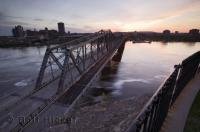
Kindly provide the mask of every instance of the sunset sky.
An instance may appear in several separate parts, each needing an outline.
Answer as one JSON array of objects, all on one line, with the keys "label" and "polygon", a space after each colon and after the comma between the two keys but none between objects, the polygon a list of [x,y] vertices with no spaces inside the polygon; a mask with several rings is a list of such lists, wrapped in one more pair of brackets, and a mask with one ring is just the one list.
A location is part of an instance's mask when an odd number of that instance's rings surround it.
[{"label": "sunset sky", "polygon": [[200,29],[200,0],[0,0],[0,35],[11,35],[11,28],[16,25],[22,25],[26,29],[42,29],[47,26],[50,29],[57,29],[57,22],[63,21],[66,27],[66,31],[77,32],[94,32],[100,29],[110,29],[113,31],[155,31],[160,32],[165,29],[169,29],[173,31],[177,30],[181,32],[188,32],[188,30],[192,28],[196,28]]}]

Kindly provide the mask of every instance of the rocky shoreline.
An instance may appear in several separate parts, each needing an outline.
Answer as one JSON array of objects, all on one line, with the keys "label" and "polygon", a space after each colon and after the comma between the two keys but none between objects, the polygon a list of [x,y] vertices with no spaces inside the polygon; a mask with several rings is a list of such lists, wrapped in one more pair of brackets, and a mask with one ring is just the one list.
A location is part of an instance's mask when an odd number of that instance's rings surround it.
[{"label": "rocky shoreline", "polygon": [[122,132],[126,131],[128,127],[129,127],[133,120],[138,114],[144,106],[148,101],[151,96],[152,95],[145,95],[138,97],[134,97],[127,99],[119,100],[115,100],[103,101],[100,103],[94,105],[77,108],[75,108],[75,109],[71,115],[72,120],[70,124],[63,124],[59,126],[52,127],[47,131],[56,131],[60,130],[68,132]]}]

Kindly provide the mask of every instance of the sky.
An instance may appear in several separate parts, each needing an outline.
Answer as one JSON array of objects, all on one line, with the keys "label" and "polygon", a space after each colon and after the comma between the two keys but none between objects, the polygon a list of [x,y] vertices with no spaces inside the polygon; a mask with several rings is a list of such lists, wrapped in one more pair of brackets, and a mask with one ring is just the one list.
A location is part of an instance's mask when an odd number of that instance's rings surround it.
[{"label": "sky", "polygon": [[57,22],[65,22],[66,31],[75,32],[95,32],[101,29],[110,29],[113,31],[153,31],[160,32],[167,28],[172,31],[187,32],[189,29],[196,28],[200,29],[200,0],[0,0],[0,35],[11,35],[11,29],[16,25],[22,25],[26,29],[44,29],[46,26],[49,29],[57,29]]}]

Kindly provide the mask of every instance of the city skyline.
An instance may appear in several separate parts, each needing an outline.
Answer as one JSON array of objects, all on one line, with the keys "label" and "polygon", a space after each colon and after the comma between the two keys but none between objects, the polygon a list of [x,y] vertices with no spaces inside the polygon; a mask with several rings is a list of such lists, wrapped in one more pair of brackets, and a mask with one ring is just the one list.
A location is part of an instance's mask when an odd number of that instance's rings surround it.
[{"label": "city skyline", "polygon": [[26,29],[44,29],[44,27],[48,27],[50,29],[57,29],[57,22],[64,22],[65,24],[66,31],[77,32],[94,32],[101,29],[110,29],[113,31],[152,31],[161,32],[165,29],[168,29],[172,31],[188,32],[191,28],[200,28],[200,1],[196,0],[173,0],[166,1],[152,0],[148,1],[140,0],[126,0],[126,2],[121,0],[109,1],[104,0],[100,1],[94,0],[92,1],[88,0],[84,1],[78,0],[66,0],[68,1],[62,0],[57,1],[47,0],[40,1],[38,0],[33,1],[29,0],[14,1],[8,0],[1,0],[0,11],[0,35],[11,35],[11,29],[16,25],[22,25]]}]

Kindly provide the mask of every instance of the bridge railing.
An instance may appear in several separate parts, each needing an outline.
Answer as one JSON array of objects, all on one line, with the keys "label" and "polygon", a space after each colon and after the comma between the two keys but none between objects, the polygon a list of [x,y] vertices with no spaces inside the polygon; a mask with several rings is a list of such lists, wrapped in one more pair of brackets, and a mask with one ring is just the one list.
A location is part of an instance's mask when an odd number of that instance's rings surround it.
[{"label": "bridge railing", "polygon": [[187,84],[195,75],[197,71],[200,67],[199,68],[200,62],[200,51],[199,51],[182,61],[183,62],[179,65],[175,65],[174,70],[172,73],[160,87],[156,92],[138,115],[134,120],[127,132],[157,132],[160,130],[163,123],[170,107],[172,106],[176,99],[180,94],[183,89]]},{"label": "bridge railing", "polygon": [[178,67],[180,67],[178,79],[176,85],[173,96],[172,103],[173,105],[173,103],[177,97],[181,92],[185,86],[194,76],[198,68],[200,60],[200,51],[190,56],[184,60],[183,60],[181,65]]},{"label": "bridge railing", "polygon": [[36,84],[35,91],[37,91],[43,88],[52,84],[57,80],[56,84],[58,84],[57,88],[57,92],[58,94],[64,91],[63,90],[63,89],[75,82],[78,78],[80,78],[82,74],[86,71],[100,59],[108,53],[113,47],[113,45],[111,41],[113,40],[113,35],[111,31],[102,31],[104,30],[97,32],[88,36],[82,37],[78,39],[52,47],[48,47],[45,53],[42,64]]}]

